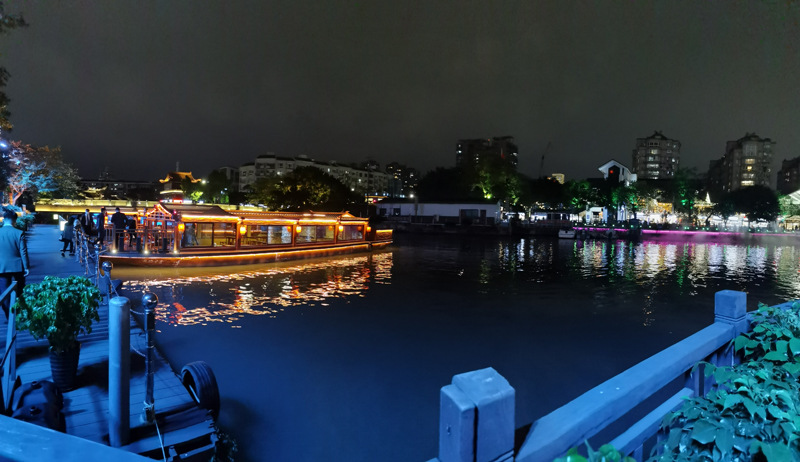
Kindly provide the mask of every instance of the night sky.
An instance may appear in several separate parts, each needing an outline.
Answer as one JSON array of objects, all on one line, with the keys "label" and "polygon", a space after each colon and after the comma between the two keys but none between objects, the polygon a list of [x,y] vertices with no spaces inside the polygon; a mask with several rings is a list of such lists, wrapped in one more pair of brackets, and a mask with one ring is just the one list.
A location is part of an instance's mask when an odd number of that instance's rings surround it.
[{"label": "night sky", "polygon": [[681,165],[706,172],[709,160],[721,157],[726,142],[753,131],[776,142],[774,173],[782,160],[800,155],[800,3],[785,1],[674,1],[652,2],[608,1],[301,1],[84,1],[4,1],[6,13],[22,13],[31,26],[0,38],[0,61],[11,74],[7,90],[14,129],[9,138],[37,145],[59,146],[84,178],[96,178],[104,167],[117,179],[153,180],[176,166],[202,177],[218,166],[238,166],[270,151],[280,156],[306,155],[321,161],[359,162],[372,157],[383,165],[394,160],[422,170],[454,166],[457,139],[512,135],[519,145],[519,170],[538,177],[541,157],[549,141],[553,143],[541,173],[564,172],[568,179],[600,176],[597,167],[612,158],[630,166],[635,140],[659,130],[683,143]]}]

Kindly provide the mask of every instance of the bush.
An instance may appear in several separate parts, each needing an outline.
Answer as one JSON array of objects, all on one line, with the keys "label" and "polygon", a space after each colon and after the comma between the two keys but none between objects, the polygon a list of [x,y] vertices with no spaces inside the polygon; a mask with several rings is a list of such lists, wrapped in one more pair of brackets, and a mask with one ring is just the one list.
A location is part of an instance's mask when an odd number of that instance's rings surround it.
[{"label": "bush", "polygon": [[77,276],[70,276],[66,278],[48,276],[40,283],[26,285],[21,296],[17,301],[14,307],[17,317],[17,329],[29,331],[35,339],[47,338],[52,351],[59,353],[72,348],[79,333],[92,333],[92,323],[99,320],[98,308],[100,299],[100,292],[88,278]]},{"label": "bush", "polygon": [[800,307],[796,303],[788,310],[761,305],[754,315],[753,330],[736,338],[733,343],[734,351],[743,355],[744,363],[731,367],[717,367],[704,362],[706,378],[713,375],[718,387],[702,397],[688,399],[681,409],[664,417],[661,427],[668,437],[654,449],[661,450],[661,454],[654,454],[649,461],[725,460],[736,461],[764,460],[771,461],[800,461],[800,367],[796,359],[800,352]]}]

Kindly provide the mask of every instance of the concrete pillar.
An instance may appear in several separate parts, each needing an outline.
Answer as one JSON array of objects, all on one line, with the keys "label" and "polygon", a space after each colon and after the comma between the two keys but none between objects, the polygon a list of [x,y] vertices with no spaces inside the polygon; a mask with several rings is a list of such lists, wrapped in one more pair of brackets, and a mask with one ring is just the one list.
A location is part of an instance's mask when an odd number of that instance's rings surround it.
[{"label": "concrete pillar", "polygon": [[746,293],[738,291],[728,290],[722,290],[715,293],[715,322],[720,322],[733,325],[735,330],[735,336],[747,331],[749,327],[746,314]]},{"label": "concrete pillar", "polygon": [[120,447],[128,443],[130,424],[130,302],[128,298],[122,297],[116,297],[109,300],[109,442],[112,447]]},{"label": "concrete pillar", "polygon": [[440,462],[500,462],[512,460],[513,456],[515,425],[514,417],[515,391],[503,377],[492,367],[453,376],[452,384],[441,388],[439,458]]}]

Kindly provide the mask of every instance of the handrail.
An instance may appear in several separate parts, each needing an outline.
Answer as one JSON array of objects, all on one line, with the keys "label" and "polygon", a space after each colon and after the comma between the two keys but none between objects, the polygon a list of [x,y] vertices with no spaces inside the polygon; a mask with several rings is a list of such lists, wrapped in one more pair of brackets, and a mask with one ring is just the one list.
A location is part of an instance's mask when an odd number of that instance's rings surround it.
[{"label": "handrail", "polygon": [[2,366],[3,372],[2,383],[0,387],[2,390],[2,403],[0,403],[0,411],[5,411],[10,407],[14,383],[15,383],[17,378],[16,373],[16,322],[15,313],[13,309],[16,301],[16,293],[17,281],[13,280],[7,289],[0,296],[0,304],[8,298],[9,316],[7,326],[7,331],[5,348]]},{"label": "handrail", "polygon": [[[530,427],[519,450],[513,455],[514,427],[513,393],[492,393],[479,378],[486,371],[475,371],[454,376],[452,384],[441,388],[439,458],[440,462],[466,462],[475,460],[476,450],[491,455],[497,461],[548,462],[566,453],[569,448],[578,446],[616,421],[629,415],[634,408],[649,412],[611,442],[624,455],[632,454],[641,460],[644,443],[656,436],[662,416],[680,406],[685,397],[704,395],[714,383],[712,378],[704,378],[702,367],[695,368],[702,360],[718,366],[732,365],[735,360],[730,341],[750,328],[746,308],[746,293],[724,289],[715,294],[715,322],[702,330],[646,359],[534,422]],[[666,400],[653,404],[651,397],[669,394]],[[686,382],[677,385],[678,393],[668,390],[681,378]],[[506,381],[499,374],[495,383]],[[640,409],[645,401],[650,408]],[[472,383],[462,377],[473,377]]]},{"label": "handrail", "polygon": [[[564,454],[566,448],[577,446],[626,414],[643,401],[676,379],[690,372],[697,363],[704,360],[726,347],[735,336],[733,325],[716,322],[697,333],[665,349],[590,390],[572,401],[534,422],[526,439],[517,456],[516,461],[542,461],[551,460]],[[702,391],[686,387],[693,397],[699,395]]]}]

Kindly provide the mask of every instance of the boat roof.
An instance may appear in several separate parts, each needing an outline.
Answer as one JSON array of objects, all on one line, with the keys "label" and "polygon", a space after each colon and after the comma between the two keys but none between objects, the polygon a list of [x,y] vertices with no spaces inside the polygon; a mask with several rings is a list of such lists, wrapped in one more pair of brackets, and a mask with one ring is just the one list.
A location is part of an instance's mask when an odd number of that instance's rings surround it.
[{"label": "boat roof", "polygon": [[177,211],[185,222],[192,218],[209,219],[217,219],[221,221],[235,221],[240,218],[250,221],[266,220],[305,221],[328,221],[355,222],[367,222],[367,218],[356,217],[348,212],[318,212],[314,211],[300,212],[273,211],[237,210],[226,210],[216,205],[192,204],[158,203],[148,213],[148,215],[159,212],[168,215],[173,215]]}]

